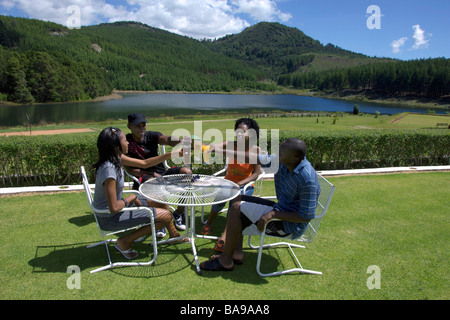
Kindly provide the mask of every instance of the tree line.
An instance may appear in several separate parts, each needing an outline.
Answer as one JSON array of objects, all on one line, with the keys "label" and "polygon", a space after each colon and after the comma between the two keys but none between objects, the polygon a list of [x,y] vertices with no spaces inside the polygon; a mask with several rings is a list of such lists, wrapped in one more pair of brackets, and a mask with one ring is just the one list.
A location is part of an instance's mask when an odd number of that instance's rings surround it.
[{"label": "tree line", "polygon": [[[150,91],[155,90],[182,91],[276,91],[281,86],[325,91],[360,90],[375,90],[383,94],[398,95],[414,94],[425,97],[435,98],[449,93],[449,59],[437,59],[370,63],[371,58],[342,49],[329,44],[325,46],[294,28],[290,28],[276,23],[260,23],[245,30],[239,34],[212,41],[199,41],[135,22],[118,22],[70,30],[62,25],[38,20],[0,16],[0,100],[28,103],[33,102],[58,102],[83,100],[109,94],[113,89]],[[346,58],[347,63],[362,62],[364,66],[350,67],[317,72],[305,71],[325,54]],[[329,68],[324,66],[317,69]]]},{"label": "tree line", "polygon": [[113,89],[150,91],[154,90],[193,91],[275,90],[277,85],[266,82],[262,72],[243,63],[214,52],[198,41],[139,23],[129,22],[120,22],[87,27],[72,30],[57,24],[38,20],[0,16],[0,100],[19,102],[53,102],[81,100],[109,94]]},{"label": "tree line", "polygon": [[33,51],[22,54],[15,52],[8,52],[0,46],[0,100],[6,100],[20,103],[49,102],[59,102],[83,100],[94,98],[98,96],[106,95],[111,92],[112,87],[104,71],[92,64],[74,61],[62,56],[51,55],[47,52]]},{"label": "tree line", "polygon": [[450,94],[450,59],[438,58],[436,59],[424,59],[405,61],[384,62],[340,69],[336,69],[322,72],[298,73],[286,75],[281,75],[278,80],[278,84],[282,86],[290,86],[301,89],[308,89],[339,92],[346,89],[375,91],[380,94],[400,96],[405,95],[414,95],[429,98],[438,98]]}]

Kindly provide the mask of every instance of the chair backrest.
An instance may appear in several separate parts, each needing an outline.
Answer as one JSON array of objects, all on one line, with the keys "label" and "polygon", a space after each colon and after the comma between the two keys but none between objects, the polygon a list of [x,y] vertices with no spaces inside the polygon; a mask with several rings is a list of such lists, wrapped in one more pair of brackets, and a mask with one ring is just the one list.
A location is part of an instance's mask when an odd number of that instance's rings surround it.
[{"label": "chair backrest", "polygon": [[94,193],[91,188],[88,180],[86,172],[84,166],[81,166],[82,181],[86,196],[90,207],[94,213],[110,213],[109,209],[98,209],[94,207],[93,199]]},{"label": "chair backrest", "polygon": [[113,232],[102,230],[100,226],[97,218],[96,213],[110,213],[108,209],[101,210],[94,207],[93,199],[94,193],[90,187],[86,172],[84,166],[81,166],[82,182],[84,188],[88,203],[90,207],[93,212],[99,232],[100,232],[101,237],[113,234],[119,232]]},{"label": "chair backrest", "polygon": [[321,188],[321,192],[318,200],[318,204],[316,209],[315,218],[310,221],[306,230],[299,240],[300,241],[309,242],[313,242],[314,238],[317,233],[322,217],[323,218],[327,211],[331,201],[335,188],[329,181],[319,174],[318,174],[319,183]]},{"label": "chair backrest", "polygon": [[84,166],[81,166],[80,169],[81,169],[82,179],[82,183],[84,188],[88,203],[91,209],[94,210],[93,201],[93,193],[89,185],[89,183],[86,172]]}]

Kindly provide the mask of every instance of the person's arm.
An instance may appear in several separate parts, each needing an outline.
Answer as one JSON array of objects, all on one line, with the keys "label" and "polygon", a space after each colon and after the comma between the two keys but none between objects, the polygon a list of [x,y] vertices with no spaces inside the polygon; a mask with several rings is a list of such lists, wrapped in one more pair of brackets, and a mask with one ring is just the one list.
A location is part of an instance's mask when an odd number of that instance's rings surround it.
[{"label": "person's arm", "polygon": [[124,198],[118,200],[116,197],[116,182],[113,178],[109,178],[105,180],[104,185],[109,209],[111,214],[113,214],[121,210],[127,206],[127,205],[132,203],[136,206],[141,206],[141,204],[137,198],[136,194],[131,194]]},{"label": "person's arm", "polygon": [[[208,152],[224,152],[222,151],[226,150],[228,141],[225,141],[221,143],[217,143],[205,144],[203,145],[207,145],[209,148],[208,147]],[[219,151],[216,151],[217,150]]]},{"label": "person's arm", "polygon": [[172,136],[160,135],[158,138],[158,144],[163,145],[168,145],[174,147],[182,142],[181,139],[177,138],[178,137]]},{"label": "person's arm", "polygon": [[[317,186],[311,183],[300,187],[299,194],[301,195],[298,210],[297,212],[289,212],[271,211],[264,215],[257,223],[258,229],[262,232],[266,223],[267,223],[272,219],[278,219],[289,222],[298,223],[307,223],[314,218],[315,213],[315,209],[317,205]],[[315,205],[311,207],[311,203],[315,203]]]},{"label": "person's arm", "polygon": [[[124,166],[140,168],[143,169],[154,166],[165,161],[169,159],[171,159],[172,153],[173,152],[169,152],[158,156],[149,158],[144,160],[142,159],[138,159],[132,158],[126,155],[122,155],[122,163]],[[178,153],[174,155],[182,156],[182,149],[180,149]]]},{"label": "person's arm", "polygon": [[265,167],[278,168],[278,159],[276,154],[261,155],[259,152],[244,151],[240,151],[229,149],[219,148],[215,147],[215,152],[224,154],[228,157],[234,157],[234,161],[240,161],[244,160],[246,164],[247,163],[251,163],[261,165],[261,167]]},{"label": "person's arm", "polygon": [[238,186],[242,186],[247,184],[248,183],[257,179],[259,175],[261,170],[261,166],[259,165],[254,165],[254,169],[252,173],[249,177],[238,182]]},{"label": "person's arm", "polygon": [[235,148],[233,141],[225,141],[222,143],[214,144],[210,144],[210,152],[214,152],[213,151],[217,154],[221,154],[224,156],[232,157],[235,162],[238,160],[244,160],[246,164],[250,162],[248,161],[253,157],[257,158],[257,153],[253,152],[245,151],[237,151]]},{"label": "person's arm", "polygon": [[264,227],[270,220],[274,219],[278,219],[289,222],[296,223],[307,223],[312,219],[305,219],[300,216],[298,212],[282,212],[273,210],[267,213],[260,218],[261,219],[257,221],[257,227],[261,233],[264,229]]}]

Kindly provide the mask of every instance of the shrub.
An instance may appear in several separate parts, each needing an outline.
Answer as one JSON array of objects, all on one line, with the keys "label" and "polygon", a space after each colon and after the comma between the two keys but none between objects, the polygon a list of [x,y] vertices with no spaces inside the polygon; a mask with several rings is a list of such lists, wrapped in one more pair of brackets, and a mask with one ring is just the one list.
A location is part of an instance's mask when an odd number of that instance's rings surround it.
[{"label": "shrub", "polygon": [[[80,135],[63,135],[19,137],[21,136],[3,137],[0,140],[0,174],[2,186],[46,185],[72,184],[81,182],[80,172],[79,168],[82,165],[88,167],[95,162],[97,158],[96,135],[88,134],[82,134]],[[91,180],[94,179],[91,172]]]},{"label": "shrub", "polygon": [[[295,137],[304,140],[308,148],[307,158],[317,170],[371,168],[382,167],[431,165],[448,165],[450,153],[450,131],[446,130],[420,129],[422,130],[345,130],[339,131],[333,130],[307,131],[303,130],[289,131],[280,131],[280,143],[286,139]],[[32,185],[48,185],[77,184],[81,182],[79,167],[82,165],[86,167],[90,182],[95,180],[94,173],[90,166],[97,160],[96,134],[81,134],[74,135],[0,137],[0,179],[2,187]],[[202,165],[194,168],[195,173],[209,174],[218,171],[218,166]],[[269,133],[269,152],[276,151],[270,149],[271,138]]]}]

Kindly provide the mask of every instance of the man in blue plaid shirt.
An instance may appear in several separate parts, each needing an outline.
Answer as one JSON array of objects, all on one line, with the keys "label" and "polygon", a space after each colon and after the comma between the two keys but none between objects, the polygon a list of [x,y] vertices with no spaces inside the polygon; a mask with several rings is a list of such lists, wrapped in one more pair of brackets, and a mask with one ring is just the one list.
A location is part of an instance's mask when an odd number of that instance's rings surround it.
[{"label": "man in blue plaid shirt", "polygon": [[[306,157],[306,145],[301,139],[288,139],[280,145],[279,155],[258,155],[258,162],[263,166],[267,166],[274,162],[279,163],[278,171],[273,175],[278,203],[265,199],[248,196],[240,196],[231,207],[228,214],[225,243],[222,254],[214,256],[200,265],[203,270],[218,271],[232,271],[234,264],[243,264],[243,256],[242,245],[243,235],[260,235],[267,223],[266,234],[284,237],[299,238],[305,231],[310,220],[314,218],[320,190],[318,179],[316,172]],[[250,158],[250,154],[245,154],[246,160]],[[270,221],[273,219],[280,219],[281,221]]]}]

